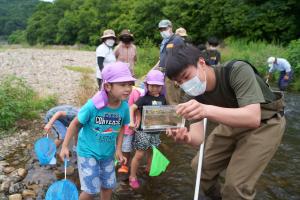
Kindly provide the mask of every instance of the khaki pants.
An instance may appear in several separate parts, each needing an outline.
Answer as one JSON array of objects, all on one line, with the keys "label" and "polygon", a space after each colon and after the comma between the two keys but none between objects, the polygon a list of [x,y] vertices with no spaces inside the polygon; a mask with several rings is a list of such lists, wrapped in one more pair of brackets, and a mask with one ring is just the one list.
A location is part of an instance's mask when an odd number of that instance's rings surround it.
[{"label": "khaki pants", "polygon": [[[256,193],[255,189],[255,185],[260,176],[275,153],[279,145],[284,132],[286,123],[285,118],[277,114],[277,116],[263,122],[262,121],[260,128],[248,130],[250,129],[233,128],[223,125],[217,126],[207,138],[205,146],[203,165],[201,180],[201,188],[208,197],[209,195],[213,199],[232,200],[246,199],[249,200],[254,199]],[[220,187],[218,184],[218,178],[221,172],[226,168],[225,181],[222,191],[220,191]],[[198,157],[195,157],[192,162],[192,167],[197,170]]]},{"label": "khaki pants", "polygon": [[184,93],[179,86],[175,85],[175,82],[171,80],[166,77],[165,78],[165,83],[166,93],[165,97],[166,97],[167,104],[172,105],[176,105],[182,102],[182,98],[184,95]]}]

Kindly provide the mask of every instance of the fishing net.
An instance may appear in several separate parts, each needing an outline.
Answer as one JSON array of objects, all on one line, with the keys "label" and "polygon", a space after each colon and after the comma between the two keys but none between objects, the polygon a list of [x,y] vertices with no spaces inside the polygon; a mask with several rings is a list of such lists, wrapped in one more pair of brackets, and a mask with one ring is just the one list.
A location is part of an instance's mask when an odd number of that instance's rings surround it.
[{"label": "fishing net", "polygon": [[165,171],[170,162],[157,148],[153,147],[152,146],[153,151],[153,155],[151,165],[150,171],[149,175],[152,176],[159,176],[161,173]]},{"label": "fishing net", "polygon": [[53,140],[49,138],[44,137],[36,141],[34,147],[35,152],[38,159],[41,165],[45,165],[49,164],[50,161],[54,158],[56,151],[56,146]]}]

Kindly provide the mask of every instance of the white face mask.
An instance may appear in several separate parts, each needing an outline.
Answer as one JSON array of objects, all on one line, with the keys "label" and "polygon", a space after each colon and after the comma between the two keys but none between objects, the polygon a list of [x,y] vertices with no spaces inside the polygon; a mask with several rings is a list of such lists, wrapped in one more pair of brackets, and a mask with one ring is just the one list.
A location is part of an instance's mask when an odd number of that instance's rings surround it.
[{"label": "white face mask", "polygon": [[110,47],[114,47],[113,46],[115,42],[115,40],[111,39],[107,39],[105,42],[106,45]]},{"label": "white face mask", "polygon": [[183,89],[185,93],[186,93],[190,96],[198,96],[204,93],[206,89],[206,72],[205,75],[205,81],[201,81],[198,77],[197,75],[191,79],[187,81],[180,85],[181,89]]},{"label": "white face mask", "polygon": [[160,33],[163,39],[168,38],[171,36],[171,32],[170,34],[169,29],[166,30],[161,32]]}]

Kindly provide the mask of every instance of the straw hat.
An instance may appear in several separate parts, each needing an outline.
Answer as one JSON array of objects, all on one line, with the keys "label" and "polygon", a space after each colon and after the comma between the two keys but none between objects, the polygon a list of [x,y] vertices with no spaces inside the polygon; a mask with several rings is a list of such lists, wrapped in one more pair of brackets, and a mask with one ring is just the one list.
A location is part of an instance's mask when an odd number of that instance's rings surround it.
[{"label": "straw hat", "polygon": [[178,28],[175,32],[175,34],[181,36],[181,37],[185,37],[188,36],[186,30],[182,27]]},{"label": "straw hat", "polygon": [[112,29],[106,29],[108,30],[104,30],[103,35],[101,37],[102,39],[111,37],[116,38],[115,33]]}]

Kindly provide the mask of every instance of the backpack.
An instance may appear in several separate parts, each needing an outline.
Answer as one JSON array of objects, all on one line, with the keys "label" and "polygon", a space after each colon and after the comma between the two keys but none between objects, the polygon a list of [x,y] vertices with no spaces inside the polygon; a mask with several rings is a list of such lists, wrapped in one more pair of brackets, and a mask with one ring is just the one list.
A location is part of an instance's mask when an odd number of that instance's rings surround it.
[{"label": "backpack", "polygon": [[[235,62],[239,61],[242,62],[247,63],[253,70],[256,76],[256,79],[261,79],[262,83],[263,81],[269,88],[269,85],[265,82],[263,77],[259,74],[258,70],[249,62],[245,60],[234,60],[230,61],[226,66],[223,66],[226,68],[225,73],[226,80],[226,84],[230,85],[230,74],[232,70],[232,68]],[[230,87],[232,90],[233,93],[233,89]]]},{"label": "backpack", "polygon": [[232,70],[233,64],[238,61],[240,61],[248,64],[253,70],[256,76],[256,79],[260,86],[261,88],[261,84],[265,84],[272,92],[274,96],[275,94],[276,99],[272,102],[268,102],[263,104],[261,104],[261,108],[265,111],[262,114],[261,119],[262,117],[262,122],[275,116],[276,116],[276,113],[279,113],[282,117],[284,114],[284,110],[285,104],[283,98],[283,96],[281,92],[276,92],[271,90],[269,85],[265,82],[263,78],[259,73],[257,69],[250,63],[248,61],[240,60],[232,60],[225,66],[224,67],[226,68],[225,73],[225,78],[226,84],[228,84],[233,95],[235,96],[234,90],[233,89],[230,85],[230,74]]}]

